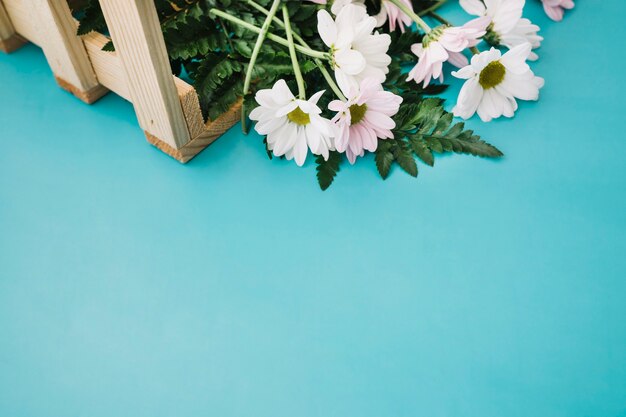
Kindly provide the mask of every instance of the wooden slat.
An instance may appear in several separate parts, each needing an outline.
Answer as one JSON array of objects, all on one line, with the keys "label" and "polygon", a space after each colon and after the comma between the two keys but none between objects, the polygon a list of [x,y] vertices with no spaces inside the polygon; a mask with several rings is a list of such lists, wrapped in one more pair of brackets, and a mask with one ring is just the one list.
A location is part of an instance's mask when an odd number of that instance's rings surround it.
[{"label": "wooden slat", "polygon": [[[125,40],[129,37],[123,30],[130,30],[130,45],[116,46],[116,52],[103,51],[102,47],[109,41],[109,37],[93,32],[81,37],[83,45],[97,79],[103,86],[135,104],[139,119],[150,143],[182,162],[187,162],[200,152],[238,121],[241,109],[240,103],[236,103],[230,110],[215,120],[204,122],[197,94],[194,88],[184,81],[172,75],[160,30],[156,31],[156,16],[149,17],[145,13],[145,7],[152,9],[149,5],[150,1],[143,2],[139,6],[134,5],[135,16],[116,18],[122,24],[122,28],[117,30]],[[17,34],[40,46],[45,45],[46,37],[39,28],[38,19],[33,19],[31,6],[26,3],[33,0],[0,0],[6,7],[8,21],[12,23]],[[113,6],[124,13],[128,12],[128,4],[123,0],[118,2]],[[165,120],[166,130],[160,129],[164,124],[147,123],[145,119],[152,114],[157,115],[149,120]],[[76,94],[81,93],[71,84],[59,79],[60,85]],[[140,83],[129,83],[128,71],[135,77],[140,77]],[[137,62],[137,50],[150,59]],[[120,51],[129,51],[130,58],[123,62]],[[141,21],[141,25],[133,26],[133,22]],[[164,56],[159,57],[159,46]],[[69,0],[73,4],[82,0]],[[146,61],[154,65],[143,65]],[[149,42],[146,33],[151,34]],[[155,84],[160,88],[151,88]],[[153,30],[148,29],[151,23]],[[74,20],[74,27],[78,23]],[[132,29],[139,27],[139,31]],[[165,64],[159,62],[164,59]]]},{"label": "wooden slat", "polygon": [[9,16],[1,0],[0,1],[0,50],[8,53],[20,47],[24,42],[22,38],[18,36]]},{"label": "wooden slat", "polygon": [[100,85],[93,70],[88,56],[82,41],[76,34],[77,24],[71,13],[70,9],[66,0],[23,0],[31,6],[31,17],[37,25],[39,34],[39,41],[48,62],[57,80],[61,86],[71,92],[84,101],[90,103],[96,100],[106,93],[106,89]]},{"label": "wooden slat", "polygon": [[121,60],[131,100],[135,108],[140,125],[145,131],[164,142],[174,149],[179,149],[189,142],[190,137],[179,97],[174,83],[160,24],[153,1],[143,0],[99,0],[118,55]]},{"label": "wooden slat", "polygon": [[16,34],[15,30],[3,5],[0,0],[0,40],[6,40],[10,38]]},{"label": "wooden slat", "polygon": [[148,142],[167,154],[181,162],[186,163],[192,159],[240,120],[241,110],[241,100],[232,106],[231,109],[214,120],[211,120],[204,124],[201,133],[180,149],[175,149],[148,132],[146,134]]},{"label": "wooden slat", "polygon": [[2,0],[5,9],[17,33],[24,38],[37,45],[39,45],[39,34],[37,29],[37,25],[34,21],[32,11],[28,3],[22,0]]},{"label": "wooden slat", "polygon": [[187,144],[177,150],[173,148],[148,132],[146,132],[147,141],[184,164],[192,159],[240,120],[241,111],[242,105],[241,101],[236,102],[229,110],[216,119],[205,122],[201,110],[198,95],[195,89],[191,85],[180,79],[174,78],[190,135],[191,139]]},{"label": "wooden slat", "polygon": [[126,82],[126,78],[122,64],[117,52],[113,51],[103,51],[102,47],[109,42],[109,38],[97,32],[92,32],[82,37],[83,41],[91,62],[93,68],[100,83],[108,89],[127,100],[131,101],[130,91]]}]

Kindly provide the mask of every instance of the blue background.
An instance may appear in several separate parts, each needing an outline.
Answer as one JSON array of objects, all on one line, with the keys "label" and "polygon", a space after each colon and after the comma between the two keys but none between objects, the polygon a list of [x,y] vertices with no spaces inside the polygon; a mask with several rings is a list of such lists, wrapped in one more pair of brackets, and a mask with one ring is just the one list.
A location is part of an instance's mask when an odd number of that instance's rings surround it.
[{"label": "blue background", "polygon": [[[343,170],[329,192],[320,192],[311,161],[303,169],[285,161],[268,161],[258,135],[243,136],[237,126],[185,167],[146,144],[130,104],[111,94],[90,108],[56,87],[42,53],[32,45],[0,58],[0,416],[107,416],[270,416],[274,417],[505,416],[626,416],[626,165],[624,56],[621,50],[626,6],[622,0],[582,1],[562,24],[551,23],[533,1],[526,14],[539,24],[546,39],[534,69],[547,80],[539,103],[523,103],[515,119],[483,124],[474,118],[469,124],[508,155],[498,162],[463,156],[437,157],[435,170],[421,165],[418,181],[395,169],[388,181],[380,181],[370,158]],[[456,7],[447,7],[443,14],[459,22],[467,19]],[[448,97],[453,98],[461,85],[454,83]]]}]

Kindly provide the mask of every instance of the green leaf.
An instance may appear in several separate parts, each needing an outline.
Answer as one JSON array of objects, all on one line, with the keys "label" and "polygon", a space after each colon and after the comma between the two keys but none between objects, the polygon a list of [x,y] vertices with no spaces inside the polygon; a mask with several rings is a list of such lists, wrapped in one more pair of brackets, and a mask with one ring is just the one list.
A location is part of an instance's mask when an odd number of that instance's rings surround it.
[{"label": "green leaf", "polygon": [[376,165],[379,173],[382,178],[385,179],[388,177],[390,170],[392,164],[394,160],[394,155],[391,151],[391,145],[390,140],[382,140],[378,139],[378,147],[376,151],[375,158]]},{"label": "green leaf", "polygon": [[394,130],[395,137],[399,140],[408,142],[413,153],[428,165],[434,166],[433,152],[438,153],[452,152],[462,154],[469,154],[477,156],[497,158],[503,156],[502,152],[492,145],[482,140],[470,130],[464,130],[464,123],[460,122],[452,125],[453,115],[443,109],[441,100],[437,98],[428,98],[423,100],[417,105],[406,107],[396,116],[396,125],[399,127]]},{"label": "green leaf", "polygon": [[242,56],[246,58],[250,58],[252,55],[253,50],[249,43],[241,40],[239,41],[234,42],[234,46],[237,52],[239,52]]},{"label": "green leaf", "polygon": [[102,51],[110,52],[114,52],[115,50],[114,45],[112,41],[113,40],[109,40],[102,48]]},{"label": "green leaf", "polygon": [[324,158],[321,154],[316,157],[317,169],[317,178],[321,189],[324,190],[328,189],[333,182],[336,176],[340,169],[340,165],[342,160],[342,156],[337,152],[334,151],[330,152],[328,160],[324,160]]},{"label": "green leaf", "polygon": [[417,177],[418,173],[417,165],[409,147],[408,146],[405,141],[399,141],[393,141],[394,143],[392,147],[394,159],[403,170],[413,177]]},{"label": "green leaf", "polygon": [[409,142],[410,140],[411,147],[416,156],[420,158],[423,162],[430,166],[434,166],[434,157],[432,151],[428,147],[421,137],[416,136],[414,137],[410,137]]},{"label": "green leaf", "polygon": [[482,140],[478,136],[472,135],[470,130],[470,135],[465,135],[463,134],[457,137],[438,136],[434,135],[424,137],[428,147],[435,152],[441,153],[444,151],[465,154],[470,154],[476,156],[496,158],[502,157],[503,153],[494,146]]},{"label": "green leaf", "polygon": [[93,31],[103,33],[106,31],[107,27],[103,14],[98,1],[96,0],[88,0],[83,10],[83,14],[79,22],[77,33],[80,36],[85,35]]},{"label": "green leaf", "polygon": [[[267,17],[245,1],[227,0],[154,0],[173,71],[191,82],[198,93],[203,115],[209,119],[215,119],[233,106],[243,95],[243,79],[248,66],[257,34],[225,19],[209,14],[209,10],[216,8],[260,28]],[[448,86],[432,83],[427,87],[406,79],[407,69],[418,61],[410,47],[421,41],[423,36],[417,31],[408,30],[403,33],[397,30],[390,34],[392,40],[388,53],[392,57],[384,88],[402,98],[403,102],[399,111],[394,117],[393,139],[379,140],[374,160],[382,179],[389,177],[393,163],[412,176],[418,176],[417,158],[430,166],[434,166],[434,154],[448,152],[461,153],[489,157],[503,156],[498,149],[484,141],[461,123],[455,123],[453,115],[445,111],[442,98],[427,96],[442,93]],[[266,40],[261,47],[257,62],[252,70],[252,86],[244,99],[246,115],[257,106],[254,96],[259,90],[270,88],[279,79],[284,79],[292,90],[296,92],[296,82],[289,53],[284,46]],[[320,38],[317,29],[316,13],[322,6],[294,0],[285,0],[295,33],[302,37],[312,49],[326,51],[327,47]],[[77,33],[84,34],[94,30],[104,34],[108,33],[98,0],[84,0],[82,9],[74,12],[81,22]],[[326,89],[326,82],[312,59],[300,54],[299,60],[308,96],[321,89]],[[328,188],[336,176],[343,157],[334,151],[327,162],[317,157],[317,177],[322,189]],[[329,102],[335,98],[331,91],[327,91],[318,102],[324,117],[331,118],[333,113],[327,110]],[[411,0],[416,12],[441,3],[436,0]],[[381,2],[377,0],[365,0],[370,15],[376,15]],[[273,0],[254,0],[263,7],[269,8]],[[273,24],[271,30],[281,37],[285,32]],[[102,49],[111,51],[115,49],[111,41]]]}]

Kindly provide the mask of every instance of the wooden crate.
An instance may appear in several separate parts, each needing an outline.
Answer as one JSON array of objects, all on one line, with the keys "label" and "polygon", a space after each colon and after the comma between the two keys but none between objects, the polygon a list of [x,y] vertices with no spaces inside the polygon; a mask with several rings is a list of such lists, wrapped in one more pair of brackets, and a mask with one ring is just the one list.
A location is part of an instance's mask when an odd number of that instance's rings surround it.
[{"label": "wooden crate", "polygon": [[115,53],[101,50],[108,41],[108,37],[94,32],[81,37],[76,36],[77,24],[67,0],[0,0],[0,50],[10,52],[20,47],[24,42],[29,41],[41,47],[59,85],[86,103],[92,103],[110,91],[132,102],[140,125],[150,143],[183,163],[191,159],[238,121],[240,117],[241,103],[237,104],[217,119],[205,122],[201,112],[197,93],[191,85],[172,75],[164,40],[153,0],[99,0],[116,49]]}]

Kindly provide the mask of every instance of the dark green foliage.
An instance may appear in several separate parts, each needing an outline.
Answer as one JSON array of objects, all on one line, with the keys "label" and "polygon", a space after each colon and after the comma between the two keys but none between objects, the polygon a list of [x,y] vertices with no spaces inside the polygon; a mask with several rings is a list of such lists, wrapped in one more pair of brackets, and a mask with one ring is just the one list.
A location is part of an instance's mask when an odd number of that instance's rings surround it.
[{"label": "dark green foliage", "polygon": [[[417,102],[425,95],[437,95],[443,93],[448,87],[449,85],[432,83],[425,88],[422,83],[418,84],[413,81],[406,81],[408,75],[402,69],[397,61],[392,61],[389,67],[389,72],[384,85],[385,89],[403,97],[405,103]],[[411,64],[415,64],[414,60]]]},{"label": "dark green foliage", "polygon": [[[432,151],[438,153],[451,152],[463,154],[470,154],[476,156],[496,158],[503,156],[502,152],[492,145],[482,140],[470,130],[464,130],[464,121],[452,125],[453,118],[452,114],[445,111],[442,107],[439,99],[430,98],[423,101],[419,106],[416,115],[408,121],[417,124],[418,128],[416,131],[403,131],[404,135],[411,143],[412,149],[418,149],[423,146]],[[427,160],[431,159],[426,155]],[[419,151],[415,153],[419,156]]]},{"label": "dark green foliage", "polygon": [[405,172],[414,177],[417,177],[418,173],[418,168],[414,158],[411,152],[411,148],[406,141],[398,140],[379,140],[378,148],[376,152],[376,163],[379,173],[384,180],[388,177],[392,165],[395,161]]},{"label": "dark green foliage", "polygon": [[381,177],[386,178],[393,163],[397,163],[403,170],[413,176],[417,176],[417,168],[413,154],[429,166],[434,166],[434,158],[433,153],[443,153],[450,152],[484,157],[497,158],[504,155],[495,147],[483,141],[470,130],[464,130],[464,122],[453,123],[453,115],[445,111],[442,105],[442,100],[435,98],[429,98],[416,103],[410,103],[403,106],[395,118],[397,126],[394,131],[395,139],[389,140],[379,140],[379,145],[376,154],[376,164]]},{"label": "dark green foliage", "polygon": [[114,45],[112,41],[110,41],[106,43],[102,48],[103,51],[111,52],[115,51]]},{"label": "dark green foliage", "polygon": [[389,174],[391,166],[394,160],[394,156],[390,149],[391,149],[391,141],[383,140],[379,140],[378,147],[376,152],[375,157],[376,164],[378,171],[383,179],[387,178]]},{"label": "dark green foliage", "polygon": [[397,30],[390,34],[391,38],[391,44],[388,53],[391,57],[398,58],[397,61],[409,64],[415,62],[417,58],[411,51],[411,46],[416,43],[420,43],[423,37],[423,35],[419,32],[409,31],[401,32]]},{"label": "dark green foliage", "polygon": [[[198,92],[202,110],[206,118],[214,119],[232,107],[243,95],[243,83],[257,34],[208,13],[214,7],[258,27],[262,26],[265,16],[243,0],[155,0],[173,73],[188,76]],[[425,96],[441,94],[448,86],[434,83],[425,88],[412,81],[406,81],[406,73],[418,60],[411,52],[411,45],[421,41],[423,35],[412,31],[391,33],[392,41],[388,53],[393,58],[384,88],[404,98],[402,106],[395,118],[394,139],[379,140],[374,160],[381,176],[387,178],[394,163],[414,178],[419,174],[416,158],[433,167],[436,153],[452,152],[487,157],[501,157],[502,153],[498,149],[483,141],[470,130],[464,130],[464,123],[453,124],[453,116],[444,110],[442,100]],[[285,79],[292,91],[296,91],[295,79],[288,51],[285,47],[267,40],[262,47],[252,74],[252,90],[243,98],[246,115],[256,106],[254,95],[260,89],[269,88],[279,79]],[[316,11],[323,6],[299,0],[286,0],[294,32],[303,37],[314,50],[327,50],[317,33]],[[334,97],[314,62],[303,55],[298,55],[308,95],[322,89],[327,90],[318,103],[327,118],[334,116],[327,109],[328,104]],[[95,31],[107,34],[106,24],[97,0],[87,0],[86,5],[77,15],[80,20],[79,35]],[[332,151],[327,162],[320,156],[316,157],[318,182],[323,191],[330,186],[339,171],[343,155]],[[414,10],[422,13],[441,2],[434,0],[413,0]],[[376,15],[380,9],[380,0],[365,0],[370,15]],[[274,24],[270,30],[281,37],[285,32]],[[272,0],[254,0],[263,7],[268,9]],[[113,51],[113,43],[109,42],[103,49]]]},{"label": "dark green foliage", "polygon": [[428,11],[432,11],[436,10],[440,6],[444,4],[438,0],[412,0],[413,8],[415,12],[421,15]]},{"label": "dark green foliage", "polygon": [[87,0],[80,16],[80,23],[77,31],[78,35],[84,35],[94,31],[102,33],[106,33],[107,28],[106,23],[99,4],[98,0]]},{"label": "dark green foliage", "polygon": [[320,155],[316,157],[317,171],[317,178],[321,189],[325,190],[329,188],[340,169],[340,165],[342,161],[342,155],[337,152],[333,151],[329,153],[329,158],[327,161]]},{"label": "dark green foliage", "polygon": [[[226,111],[242,96],[243,80],[254,42],[257,35],[221,20],[209,14],[209,9],[217,7],[260,27],[263,19],[257,11],[254,15],[244,1],[222,0],[155,0],[156,6],[173,70],[176,75],[184,72],[188,75],[198,91],[201,104],[205,117],[214,118]],[[266,42],[255,70],[254,79],[254,89],[269,87],[276,79],[292,73],[289,58],[283,47]],[[106,24],[97,0],[88,0],[85,7],[77,13],[80,23],[78,33],[82,35],[94,30],[107,35]],[[313,4],[300,7],[294,4],[289,6],[292,11],[292,19],[299,29],[307,29],[312,33],[312,27],[308,27],[301,22],[310,21],[316,10]],[[311,61],[304,63],[303,69],[307,74],[315,67]],[[103,49],[109,51],[114,51],[113,42],[108,42]],[[257,3],[267,7],[269,0],[258,0]]]}]

